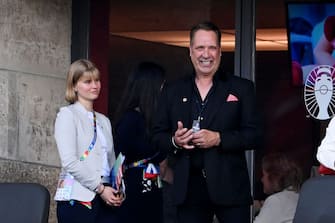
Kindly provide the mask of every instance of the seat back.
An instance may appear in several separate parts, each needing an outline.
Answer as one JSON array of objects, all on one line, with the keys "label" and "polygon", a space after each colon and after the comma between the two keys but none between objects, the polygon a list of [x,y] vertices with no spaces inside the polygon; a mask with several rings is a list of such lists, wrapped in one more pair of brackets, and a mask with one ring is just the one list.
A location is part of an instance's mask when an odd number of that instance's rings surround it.
[{"label": "seat back", "polygon": [[0,183],[0,222],[7,223],[47,223],[49,215],[50,195],[49,191],[43,186],[39,184],[33,183]]},{"label": "seat back", "polygon": [[318,176],[309,179],[304,183],[300,192],[299,198],[295,215],[293,223],[335,223],[335,176]]}]

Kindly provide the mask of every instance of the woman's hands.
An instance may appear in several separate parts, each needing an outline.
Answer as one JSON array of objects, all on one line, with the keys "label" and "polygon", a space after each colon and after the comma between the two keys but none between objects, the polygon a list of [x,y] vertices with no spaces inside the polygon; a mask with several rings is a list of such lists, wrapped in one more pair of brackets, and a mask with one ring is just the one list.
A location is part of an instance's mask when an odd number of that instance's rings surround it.
[{"label": "woman's hands", "polygon": [[124,193],[118,191],[113,188],[114,187],[108,186],[104,186],[104,189],[100,195],[103,200],[104,200],[107,205],[114,206],[120,206],[124,200],[125,198],[125,197]]}]

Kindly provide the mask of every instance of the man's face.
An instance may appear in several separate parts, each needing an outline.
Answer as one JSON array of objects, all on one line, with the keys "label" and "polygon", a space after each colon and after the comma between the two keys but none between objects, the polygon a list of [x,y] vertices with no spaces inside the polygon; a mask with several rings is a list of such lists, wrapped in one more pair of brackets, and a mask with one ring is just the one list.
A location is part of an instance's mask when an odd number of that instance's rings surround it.
[{"label": "man's face", "polygon": [[195,69],[196,75],[213,76],[217,70],[220,64],[221,54],[221,50],[217,40],[217,36],[214,31],[198,30],[194,35],[193,40],[190,46],[190,54],[191,60]]}]

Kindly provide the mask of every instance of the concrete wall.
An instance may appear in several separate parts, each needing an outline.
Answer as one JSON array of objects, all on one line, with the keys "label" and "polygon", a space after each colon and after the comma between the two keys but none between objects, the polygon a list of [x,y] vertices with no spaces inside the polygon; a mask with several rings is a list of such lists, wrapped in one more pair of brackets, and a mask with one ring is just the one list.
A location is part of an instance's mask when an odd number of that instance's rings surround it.
[{"label": "concrete wall", "polygon": [[[66,71],[70,63],[71,17],[71,1],[65,0],[0,0],[0,113],[0,182],[37,182],[45,185],[53,196],[60,166],[58,154],[53,136],[53,126],[57,110],[61,105],[65,104],[64,95]],[[52,198],[50,214],[50,222],[56,222],[55,216],[54,202]]]}]

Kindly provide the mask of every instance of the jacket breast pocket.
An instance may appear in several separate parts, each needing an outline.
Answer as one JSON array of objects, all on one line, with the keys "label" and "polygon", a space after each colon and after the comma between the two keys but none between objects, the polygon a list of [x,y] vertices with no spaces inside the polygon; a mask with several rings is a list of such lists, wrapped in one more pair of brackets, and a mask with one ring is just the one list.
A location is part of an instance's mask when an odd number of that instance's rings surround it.
[{"label": "jacket breast pocket", "polygon": [[233,121],[236,121],[236,118],[239,118],[241,114],[240,113],[240,103],[238,102],[232,101],[234,102],[228,102],[224,103],[221,107],[219,111],[219,114],[222,114],[222,116],[225,120],[230,119]]}]

